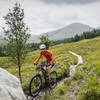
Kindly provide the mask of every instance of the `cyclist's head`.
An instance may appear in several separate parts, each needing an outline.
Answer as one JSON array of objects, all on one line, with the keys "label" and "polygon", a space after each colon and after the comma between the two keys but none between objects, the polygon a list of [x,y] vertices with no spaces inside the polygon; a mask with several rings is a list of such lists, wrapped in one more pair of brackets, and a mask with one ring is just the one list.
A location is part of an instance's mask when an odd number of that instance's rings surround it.
[{"label": "cyclist's head", "polygon": [[40,46],[40,50],[46,49],[46,45],[45,44],[41,44]]}]

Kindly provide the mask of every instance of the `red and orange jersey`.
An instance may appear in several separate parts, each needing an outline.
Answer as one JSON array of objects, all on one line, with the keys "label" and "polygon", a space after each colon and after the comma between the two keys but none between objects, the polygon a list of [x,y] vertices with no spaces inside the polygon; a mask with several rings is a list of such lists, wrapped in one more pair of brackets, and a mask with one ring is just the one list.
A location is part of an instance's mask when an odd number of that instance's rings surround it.
[{"label": "red and orange jersey", "polygon": [[50,62],[51,65],[54,61],[54,58],[51,52],[47,50],[45,51],[47,52],[42,52],[41,50],[40,54],[41,55],[37,58],[35,62],[38,62],[42,55],[45,57],[47,62]]}]

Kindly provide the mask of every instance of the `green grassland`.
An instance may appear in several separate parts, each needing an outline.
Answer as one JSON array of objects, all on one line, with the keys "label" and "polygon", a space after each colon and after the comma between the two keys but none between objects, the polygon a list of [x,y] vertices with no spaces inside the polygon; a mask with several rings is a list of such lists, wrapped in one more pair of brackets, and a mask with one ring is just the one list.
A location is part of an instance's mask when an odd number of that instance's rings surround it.
[{"label": "green grassland", "polygon": [[[52,51],[54,57],[56,62],[56,64],[54,68],[52,68],[52,70],[56,70],[58,74],[59,79],[60,78],[67,77],[69,73],[69,68],[70,64],[73,64],[77,62],[77,57],[74,56],[68,52],[68,48],[64,45],[66,44],[59,44],[61,45],[57,45],[50,48],[50,51]],[[40,50],[36,50],[38,51],[29,52],[27,55],[23,65],[22,66],[21,70],[22,78],[22,82],[23,80],[22,85],[23,89],[26,95],[28,94],[28,89],[29,83],[31,79],[36,73],[35,68],[36,70],[36,66],[33,65],[33,63],[39,55],[40,54]],[[8,71],[14,75],[18,77],[18,67],[11,62],[9,57],[0,57],[0,66]],[[43,56],[40,60],[40,63],[44,61],[45,61],[45,59]]]},{"label": "green grassland", "polygon": [[[63,86],[60,86],[55,89],[56,90],[51,91],[51,93],[42,99],[44,100],[46,97],[46,100],[71,100],[69,99],[74,100],[100,100],[100,37],[96,37],[98,38],[83,40],[79,42],[67,44],[64,44],[70,49],[68,50],[73,50],[71,51],[78,53],[76,54],[80,54],[83,58],[84,64],[77,66],[76,72],[75,73],[73,77],[71,78],[67,78],[69,79],[65,81]],[[83,70],[82,72],[79,68],[79,66],[81,66]]]},{"label": "green grassland", "polygon": [[[85,72],[80,71],[78,65],[76,71],[73,77],[67,79],[69,80],[65,81],[63,86],[58,87],[50,92],[50,94],[46,95],[49,97],[46,97],[44,96],[43,100],[70,100],[69,98],[73,93],[75,98],[76,96],[77,98],[77,100],[100,100],[100,37],[96,37],[98,38],[83,40],[78,42],[61,44],[51,47],[50,50],[53,53],[56,63],[55,67],[51,69],[57,71],[59,77],[64,77],[65,74],[68,75],[69,71],[69,66],[72,64],[76,64],[77,62],[77,57],[74,56],[68,52],[70,50],[82,56],[83,58],[84,64],[81,65],[84,71]],[[23,82],[22,86],[25,93],[26,94],[28,94],[28,87],[30,80],[32,77],[36,72],[35,69],[37,67],[32,64],[39,55],[40,50],[36,50],[38,51],[29,52],[22,67],[22,76]],[[5,69],[12,73],[14,75],[18,77],[18,67],[13,64],[13,63],[9,61],[9,58],[5,57],[1,57],[0,60],[0,66]],[[45,60],[43,57],[42,58],[40,61],[41,62]],[[73,92],[74,90],[74,94]]]}]

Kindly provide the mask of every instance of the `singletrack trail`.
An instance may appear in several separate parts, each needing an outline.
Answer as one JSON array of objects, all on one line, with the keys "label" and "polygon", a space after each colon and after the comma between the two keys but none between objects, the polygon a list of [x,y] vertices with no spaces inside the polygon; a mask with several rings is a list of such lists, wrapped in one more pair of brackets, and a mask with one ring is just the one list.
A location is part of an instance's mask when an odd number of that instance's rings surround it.
[{"label": "singletrack trail", "polygon": [[[70,68],[70,73],[69,74],[71,78],[74,74],[75,72],[75,70],[78,64],[82,64],[83,62],[83,61],[82,57],[74,52],[70,51],[68,52],[72,54],[75,56],[77,56],[78,60],[77,64],[75,65],[71,65]],[[66,77],[68,78],[65,78],[58,83],[57,87],[63,85],[64,84],[64,80],[65,81],[70,77]],[[81,71],[81,67],[80,65],[80,69]]]},{"label": "singletrack trail", "polygon": [[[57,83],[57,87],[60,86],[61,86],[65,83],[63,82],[67,80],[74,75],[75,71],[75,70],[77,66],[78,65],[83,63],[83,60],[81,56],[74,52],[70,51],[68,52],[70,53],[77,57],[78,59],[77,64],[75,65],[70,65],[70,71],[69,75],[71,76],[68,77],[63,79]],[[37,96],[39,97],[33,98],[30,97],[28,100],[41,100],[41,96]],[[73,94],[69,96],[69,100],[74,100],[74,99],[77,100],[75,98],[73,99],[74,95],[73,97]],[[46,94],[44,93],[42,93],[42,96]],[[82,70],[81,67],[80,65],[80,70]]]},{"label": "singletrack trail", "polygon": [[78,60],[77,65],[71,65],[70,68],[70,76],[74,76],[73,75],[75,72],[76,67],[78,64],[82,64],[83,62],[83,60],[81,56],[71,51],[68,52],[72,54],[75,56],[77,56]]}]

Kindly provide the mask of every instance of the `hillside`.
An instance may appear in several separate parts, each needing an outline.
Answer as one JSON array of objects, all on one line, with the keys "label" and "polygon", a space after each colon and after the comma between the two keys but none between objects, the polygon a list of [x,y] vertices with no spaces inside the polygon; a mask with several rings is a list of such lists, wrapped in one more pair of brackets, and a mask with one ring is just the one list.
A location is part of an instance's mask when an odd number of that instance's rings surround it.
[{"label": "hillside", "polygon": [[[83,71],[80,70],[78,65],[76,71],[73,77],[69,78],[65,81],[63,85],[58,87],[53,90],[51,90],[50,94],[47,95],[43,97],[43,100],[81,100],[100,100],[100,60],[99,62],[100,56],[100,37],[99,37],[92,39],[88,39],[77,42],[65,44],[62,44],[51,47],[50,50],[52,51],[56,61],[56,66],[51,70],[56,70],[59,76],[63,76],[64,72],[67,76],[69,71],[69,66],[72,64],[76,64],[77,60],[77,58],[68,52],[70,50],[74,52],[75,52],[83,57],[84,64],[81,65],[83,70]],[[30,52],[27,56],[24,64],[22,67],[22,73],[23,83],[22,85],[25,93],[28,94],[28,88],[29,82],[32,77],[35,73],[35,68],[36,68],[33,64],[34,60],[36,59],[39,54],[40,51],[38,49],[37,51]],[[11,63],[7,57],[0,57],[0,66],[4,68],[13,74],[18,77],[18,67]],[[76,98],[78,99],[71,99],[71,97]],[[41,61],[44,61],[44,59],[41,59]],[[46,98],[48,99],[45,99]]]},{"label": "hillside", "polygon": [[1,43],[4,39],[4,36],[3,32],[0,31],[0,41]]},{"label": "hillside", "polygon": [[39,40],[40,40],[38,35],[35,35],[31,34],[31,37],[29,39],[30,42],[39,42]]},{"label": "hillside", "polygon": [[[87,25],[79,23],[73,23],[63,28],[59,29],[55,31],[45,33],[41,34],[41,35],[45,34],[49,34],[48,35],[50,39],[55,41],[56,40],[62,40],[63,39],[72,37],[76,35],[77,33],[79,35],[83,33],[84,32],[92,30],[93,28]],[[31,35],[31,36],[29,40],[31,42],[39,42],[40,35],[36,35],[32,34]],[[0,32],[1,36],[0,34],[0,40],[2,40],[4,36],[2,33],[3,32]]]},{"label": "hillside", "polygon": [[4,39],[3,38],[0,34],[0,41]]},{"label": "hillside", "polygon": [[78,23],[73,23],[63,28],[56,31],[47,33],[48,34],[50,39],[55,40],[62,40],[63,39],[72,37],[76,35],[76,34],[80,34],[79,35],[83,33],[84,32],[92,30],[93,29],[89,26],[84,24]]},{"label": "hillside", "polygon": [[[73,23],[63,28],[59,29],[55,31],[45,33],[41,34],[41,35],[48,34],[48,35],[50,39],[55,41],[56,40],[60,40],[71,37],[75,36],[76,34],[80,34],[79,35],[83,33],[84,32],[92,30],[93,28],[87,25],[79,23]],[[30,40],[29,38],[30,41],[35,41],[35,42],[39,41],[39,39],[40,35],[33,35],[32,33]]]},{"label": "hillside", "polygon": [[[98,56],[100,53],[100,46],[99,48],[100,42],[100,37],[93,39],[91,39],[83,40],[79,42],[75,43],[66,44],[67,47],[71,50],[77,53],[78,54],[80,54],[83,58],[84,63],[82,65],[78,65],[76,69],[76,71],[74,75],[73,76],[73,77],[67,79],[61,87],[60,85],[57,89],[53,90],[51,94],[49,94],[43,98],[47,98],[47,100],[63,100],[61,99],[66,100],[100,100],[100,60],[99,62],[100,56]],[[80,66],[82,67],[82,69],[81,71]]]},{"label": "hillside", "polygon": [[[53,53],[54,57],[56,60],[56,66],[58,66],[51,70],[56,70],[58,74],[58,77],[64,77],[65,74],[67,76],[69,72],[69,65],[72,64],[76,63],[77,61],[77,57],[75,57],[68,52],[68,49],[66,52],[66,48],[64,49],[63,50],[64,44],[62,44],[60,45],[54,46],[50,49]],[[39,56],[40,52],[40,50],[36,50],[38,51],[34,51],[27,54],[27,56],[25,60],[25,62],[22,67],[22,74],[23,84],[22,84],[25,94],[28,94],[28,89],[29,83],[31,79],[36,72],[35,73],[36,66],[33,65],[33,63],[38,56]],[[0,66],[5,69],[12,73],[14,75],[18,77],[18,67],[15,65],[11,63],[13,62],[9,61],[11,59],[8,57],[0,57]],[[45,60],[42,56],[42,59],[39,61],[41,62]],[[65,55],[66,53],[67,55],[67,56]],[[59,70],[56,69],[60,68],[59,69]],[[67,70],[67,74],[66,72]]]}]

